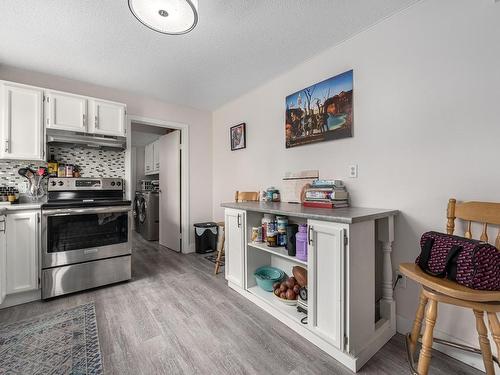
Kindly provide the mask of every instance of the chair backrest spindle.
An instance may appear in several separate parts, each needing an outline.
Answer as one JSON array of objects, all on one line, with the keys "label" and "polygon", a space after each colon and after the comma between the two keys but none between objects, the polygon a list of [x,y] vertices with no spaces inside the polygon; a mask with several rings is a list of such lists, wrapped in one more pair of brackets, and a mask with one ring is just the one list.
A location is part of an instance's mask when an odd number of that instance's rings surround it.
[{"label": "chair backrest spindle", "polygon": [[[472,229],[471,231],[472,222],[481,223],[483,226],[480,238],[481,241],[488,241],[488,225],[495,225],[500,226],[500,203],[480,202],[458,202],[453,198],[449,200],[447,211],[447,234],[453,234],[455,227],[455,219],[459,219],[467,221],[467,228],[463,237],[472,238]],[[500,250],[500,227],[495,242],[495,246]]]}]

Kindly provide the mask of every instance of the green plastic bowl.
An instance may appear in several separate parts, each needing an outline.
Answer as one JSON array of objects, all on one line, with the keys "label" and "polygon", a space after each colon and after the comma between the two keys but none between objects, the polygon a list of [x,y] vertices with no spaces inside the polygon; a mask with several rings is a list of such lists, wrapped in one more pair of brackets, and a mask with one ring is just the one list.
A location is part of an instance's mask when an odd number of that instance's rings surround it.
[{"label": "green plastic bowl", "polygon": [[257,269],[254,274],[258,286],[264,290],[269,292],[273,292],[273,284],[283,279],[285,275],[284,271],[274,267],[268,266],[262,266]]}]

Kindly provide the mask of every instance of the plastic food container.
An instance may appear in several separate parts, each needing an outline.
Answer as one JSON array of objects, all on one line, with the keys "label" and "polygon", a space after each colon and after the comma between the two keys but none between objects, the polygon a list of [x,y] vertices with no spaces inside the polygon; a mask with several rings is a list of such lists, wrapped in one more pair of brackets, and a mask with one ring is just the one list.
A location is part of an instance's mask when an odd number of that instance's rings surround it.
[{"label": "plastic food container", "polygon": [[269,266],[262,266],[257,269],[254,274],[258,286],[264,290],[269,292],[273,292],[273,283],[280,281],[285,277],[285,272],[277,268]]},{"label": "plastic food container", "polygon": [[307,261],[307,243],[308,239],[307,232],[307,225],[303,224],[301,224],[298,228],[298,232],[296,235],[296,258],[305,261]]}]

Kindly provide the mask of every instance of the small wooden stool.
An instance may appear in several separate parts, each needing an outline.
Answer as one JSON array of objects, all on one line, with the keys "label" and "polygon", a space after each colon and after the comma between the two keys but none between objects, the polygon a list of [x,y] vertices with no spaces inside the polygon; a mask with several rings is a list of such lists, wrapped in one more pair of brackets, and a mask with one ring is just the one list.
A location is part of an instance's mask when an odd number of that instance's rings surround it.
[{"label": "small wooden stool", "polygon": [[[484,313],[487,315],[492,336],[497,348],[497,352],[500,356],[500,325],[497,315],[500,311],[500,292],[473,290],[450,280],[431,276],[422,271],[419,266],[413,263],[403,263],[399,268],[402,274],[422,285],[419,304],[411,332],[406,337],[408,359],[414,375],[428,375],[433,341],[450,346],[482,355],[487,375],[495,375],[494,361],[500,365],[498,358],[492,355],[488,332],[484,319]],[[472,309],[475,316],[480,349],[470,347],[440,339],[433,338],[433,331],[437,317],[438,307],[439,302]],[[483,223],[483,229],[480,237],[481,241],[488,241],[487,229],[489,224],[500,225],[500,203],[474,202],[467,202],[457,203],[455,199],[450,199],[448,204],[447,217],[447,234],[453,234],[455,227],[455,217],[468,222],[465,237],[472,239],[471,222]],[[415,370],[414,359],[425,313],[426,326],[422,339],[422,347],[419,357],[417,370]],[[500,229],[495,242],[495,247],[500,248]]]},{"label": "small wooden stool", "polygon": [[225,223],[223,222],[217,222],[219,233],[217,244],[217,256],[215,264],[214,274],[217,275],[219,271],[221,265],[223,261],[222,259],[224,255],[225,233]]}]

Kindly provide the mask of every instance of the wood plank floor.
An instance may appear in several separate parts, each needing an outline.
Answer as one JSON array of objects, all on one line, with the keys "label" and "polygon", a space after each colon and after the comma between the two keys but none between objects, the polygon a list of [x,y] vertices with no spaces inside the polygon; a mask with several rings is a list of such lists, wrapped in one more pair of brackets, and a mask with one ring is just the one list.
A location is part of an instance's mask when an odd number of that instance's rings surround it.
[{"label": "wood plank floor", "polygon": [[[36,302],[0,310],[0,322],[16,321],[52,311],[56,311],[91,301],[95,302],[100,340],[106,374],[348,374],[352,373],[319,349],[304,340],[292,330],[226,286],[222,274],[213,277],[213,264],[196,254],[181,255],[134,236],[133,271],[133,280],[128,282],[62,297],[45,302]],[[405,352],[402,335],[397,335],[365,365],[360,374],[409,374],[405,358]],[[455,374],[483,374],[436,351],[432,361],[431,375]]]}]

